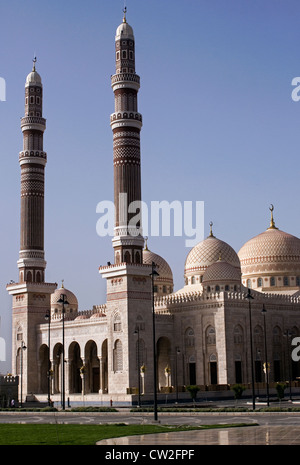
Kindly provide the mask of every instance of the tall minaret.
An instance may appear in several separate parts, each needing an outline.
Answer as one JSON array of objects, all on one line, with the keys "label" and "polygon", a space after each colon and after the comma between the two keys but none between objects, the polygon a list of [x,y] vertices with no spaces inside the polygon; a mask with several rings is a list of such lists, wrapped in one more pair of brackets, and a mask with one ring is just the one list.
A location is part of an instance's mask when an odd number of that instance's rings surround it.
[{"label": "tall minaret", "polygon": [[114,192],[115,214],[115,224],[113,244],[114,249],[115,263],[142,263],[143,240],[141,226],[141,213],[140,209],[141,195],[140,143],[140,132],[142,125],[142,116],[138,111],[137,96],[140,85],[140,79],[135,70],[135,44],[133,30],[126,20],[126,9],[125,7],[123,22],[117,29],[115,39],[116,65],[116,73],[111,78],[111,83],[115,98],[115,111],[111,116],[111,126],[113,133],[114,167]]},{"label": "tall minaret", "polygon": [[[18,264],[19,272],[19,282],[7,285],[8,293],[13,296],[12,309],[12,372],[19,376],[22,365],[22,390],[23,400],[29,392],[39,392],[40,384],[38,365],[42,362],[39,358],[39,332],[37,332],[37,325],[45,322],[45,314],[49,311],[51,295],[56,288],[57,284],[45,282],[45,273],[46,263],[44,257],[44,173],[46,162],[46,154],[43,150],[43,136],[46,126],[46,121],[42,116],[43,91],[41,77],[36,71],[36,59],[34,59],[33,68],[26,78],[25,89],[25,114],[21,121],[21,127],[23,135],[23,149],[18,156],[21,169],[21,207],[20,236],[20,248]],[[21,348],[26,346],[26,350]]]},{"label": "tall minaret", "polygon": [[[152,269],[151,265],[144,264],[142,256],[144,245],[141,228],[141,220],[135,211],[141,200],[140,151],[140,132],[143,120],[137,110],[137,95],[139,88],[139,77],[135,72],[135,57],[133,29],[127,23],[125,13],[123,21],[117,29],[115,38],[116,56],[116,74],[111,77],[115,100],[115,111],[111,116],[111,125],[113,133],[114,153],[114,188],[116,216],[113,243],[115,258],[115,263],[100,267],[99,271],[107,283],[107,302],[106,306],[107,324],[107,341],[108,353],[107,360],[109,392],[115,394],[130,395],[138,386],[140,368],[137,364],[137,352],[143,347],[144,352],[140,356],[140,362],[147,366],[147,374],[143,380],[146,393],[153,392],[153,338],[152,285],[150,276]],[[136,203],[131,213],[128,209],[132,202]],[[133,337],[138,333],[139,337]]]},{"label": "tall minaret", "polygon": [[18,265],[19,269],[19,282],[44,282],[44,273],[46,265],[44,258],[44,171],[47,159],[47,155],[43,150],[43,136],[46,126],[46,121],[42,116],[43,89],[40,75],[36,71],[35,67],[36,59],[34,59],[32,72],[28,74],[25,85],[25,114],[21,121],[21,127],[23,134],[23,150],[19,155],[19,161],[21,169],[21,213],[20,236],[20,249]]}]

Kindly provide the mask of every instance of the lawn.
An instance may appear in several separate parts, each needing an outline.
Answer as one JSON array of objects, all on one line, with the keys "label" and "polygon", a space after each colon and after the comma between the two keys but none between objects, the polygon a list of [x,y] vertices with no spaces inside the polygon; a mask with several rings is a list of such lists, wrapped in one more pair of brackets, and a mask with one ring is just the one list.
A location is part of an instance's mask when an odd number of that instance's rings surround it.
[{"label": "lawn", "polygon": [[0,424],[0,445],[95,445],[97,441],[108,438],[125,436],[167,432],[194,430],[213,428],[243,426],[248,426],[247,424],[221,425],[213,425],[197,427],[176,427],[156,425],[132,425],[118,424],[96,425],[50,424]]}]

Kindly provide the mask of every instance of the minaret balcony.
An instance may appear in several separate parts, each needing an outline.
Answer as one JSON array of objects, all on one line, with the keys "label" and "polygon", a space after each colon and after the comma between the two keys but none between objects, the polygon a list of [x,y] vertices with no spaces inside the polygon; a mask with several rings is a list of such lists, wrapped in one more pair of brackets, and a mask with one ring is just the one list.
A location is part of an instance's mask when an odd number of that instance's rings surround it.
[{"label": "minaret balcony", "polygon": [[113,129],[117,127],[124,126],[131,126],[136,127],[140,129],[142,126],[142,116],[140,113],[136,112],[124,111],[120,111],[122,112],[116,112],[112,114],[111,115],[110,120],[110,124],[112,128]]},{"label": "minaret balcony", "polygon": [[46,119],[41,117],[33,116],[26,116],[21,119],[21,127],[22,131],[29,130],[39,130],[43,132],[46,128]]},{"label": "minaret balcony", "polygon": [[121,88],[130,88],[135,90],[138,91],[140,87],[140,78],[137,74],[133,73],[117,73],[119,74],[112,75],[111,78],[111,85],[114,91]]}]

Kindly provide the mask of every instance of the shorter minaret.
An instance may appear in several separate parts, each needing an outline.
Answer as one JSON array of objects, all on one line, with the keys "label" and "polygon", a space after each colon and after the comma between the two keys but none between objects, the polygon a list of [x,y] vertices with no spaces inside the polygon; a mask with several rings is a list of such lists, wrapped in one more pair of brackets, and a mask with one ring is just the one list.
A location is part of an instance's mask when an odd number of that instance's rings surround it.
[{"label": "shorter minaret", "polygon": [[27,393],[34,392],[39,392],[38,365],[39,344],[36,329],[37,324],[44,323],[46,314],[50,308],[50,298],[58,284],[45,283],[45,272],[46,264],[44,256],[44,174],[47,156],[43,149],[43,136],[46,126],[46,121],[42,115],[43,93],[42,80],[36,69],[36,59],[33,59],[33,70],[27,76],[25,86],[25,114],[21,121],[21,127],[23,135],[23,149],[18,156],[21,170],[20,248],[18,264],[19,272],[19,282],[7,285],[8,293],[13,296],[12,315],[12,372],[17,375],[22,374],[22,392],[24,399]]}]

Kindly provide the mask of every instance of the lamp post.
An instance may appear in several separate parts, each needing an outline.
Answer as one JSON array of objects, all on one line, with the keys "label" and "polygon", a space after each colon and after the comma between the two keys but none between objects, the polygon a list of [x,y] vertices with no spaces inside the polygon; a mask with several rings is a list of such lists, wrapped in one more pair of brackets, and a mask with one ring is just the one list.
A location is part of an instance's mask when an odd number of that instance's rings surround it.
[{"label": "lamp post", "polygon": [[65,359],[65,331],[64,324],[65,320],[64,316],[65,312],[65,305],[69,304],[67,300],[66,299],[66,295],[61,293],[60,298],[57,302],[62,304],[62,409],[65,410],[65,365],[64,367]]},{"label": "lamp post", "polygon": [[266,380],[267,394],[267,404],[269,407],[269,368],[268,364],[267,347],[267,343],[266,324],[266,314],[267,312],[265,308],[265,306],[263,303],[263,308],[261,312],[263,316],[264,326],[264,339],[265,359]]},{"label": "lamp post", "polygon": [[251,365],[251,373],[252,393],[252,398],[253,410],[255,410],[255,395],[254,380],[254,376],[253,357],[252,336],[252,327],[251,308],[251,300],[253,300],[253,297],[249,288],[248,289],[248,293],[246,297],[244,297],[248,300],[249,308],[249,319],[250,339],[250,345]]},{"label": "lamp post", "polygon": [[291,365],[289,353],[289,337],[293,336],[292,335],[291,331],[289,329],[284,332],[284,336],[286,336],[287,348],[288,367],[289,377],[289,394],[290,400],[292,400],[291,383]]},{"label": "lamp post", "polygon": [[137,343],[137,353],[138,377],[138,407],[142,406],[141,405],[141,397],[140,390],[141,392],[140,385],[140,341],[139,330],[139,326],[137,325],[136,329],[134,332],[135,336],[136,334],[138,338]]},{"label": "lamp post", "polygon": [[23,390],[23,350],[24,352],[27,348],[24,342],[25,341],[22,341],[21,346],[21,354],[20,367],[21,377],[20,394],[20,407],[22,408]]},{"label": "lamp post", "polygon": [[153,336],[153,375],[154,407],[154,420],[156,421],[158,417],[157,414],[157,374],[156,369],[157,371],[156,364],[156,347],[155,326],[155,319],[154,298],[154,277],[159,275],[155,269],[155,264],[156,263],[152,262],[152,271],[150,275],[152,280],[152,314]]},{"label": "lamp post", "polygon": [[50,350],[50,330],[51,314],[49,310],[45,316],[45,318],[48,323],[48,346],[49,350],[48,355],[48,368],[47,372],[48,392],[48,406],[52,405],[51,404],[50,393],[50,375],[51,369]]}]

